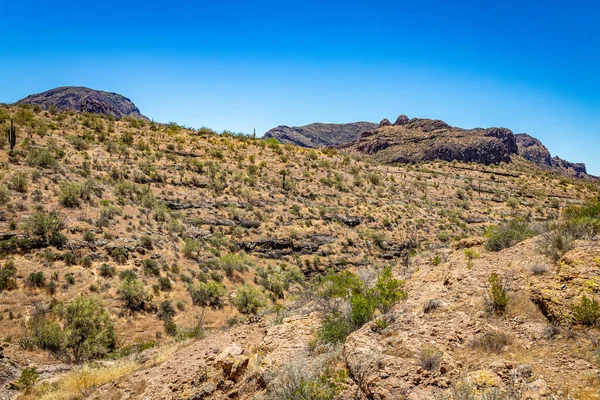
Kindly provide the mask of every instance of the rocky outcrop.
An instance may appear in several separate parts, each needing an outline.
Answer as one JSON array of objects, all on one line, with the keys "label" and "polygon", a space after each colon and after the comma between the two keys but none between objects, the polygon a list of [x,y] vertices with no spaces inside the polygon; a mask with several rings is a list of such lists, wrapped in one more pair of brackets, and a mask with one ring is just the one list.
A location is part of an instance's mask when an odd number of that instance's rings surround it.
[{"label": "rocky outcrop", "polygon": [[359,138],[362,133],[376,128],[377,124],[366,122],[356,122],[345,124],[336,124],[314,123],[309,125],[297,127],[279,126],[268,131],[263,137],[263,139],[273,138],[277,139],[280,143],[297,145],[303,147],[315,148],[339,146],[353,141]]},{"label": "rocky outcrop", "polygon": [[585,164],[581,163],[573,163],[562,159],[557,156],[552,157],[548,149],[537,139],[527,134],[523,133],[515,135],[518,147],[518,154],[524,158],[541,166],[556,169],[565,174],[578,177],[583,177],[588,176]]},{"label": "rocky outcrop", "polygon": [[73,110],[79,112],[87,112],[97,114],[101,114],[117,118],[128,116],[140,119],[149,120],[146,116],[142,115],[140,111],[131,100],[119,94],[90,89],[85,87],[59,87],[45,92],[28,96],[23,99],[18,101],[17,104],[30,104],[39,105],[46,109],[54,105],[59,111]]},{"label": "rocky outcrop", "polygon": [[354,155],[365,155],[385,163],[411,163],[423,161],[441,160],[450,161],[475,162],[487,165],[511,161],[511,156],[517,153],[518,149],[514,135],[510,130],[503,128],[473,129],[469,130],[451,127],[443,121],[417,118],[409,120],[406,116],[399,116],[394,125],[386,125],[384,120],[378,129],[364,133],[359,140],[340,147],[345,151]]}]

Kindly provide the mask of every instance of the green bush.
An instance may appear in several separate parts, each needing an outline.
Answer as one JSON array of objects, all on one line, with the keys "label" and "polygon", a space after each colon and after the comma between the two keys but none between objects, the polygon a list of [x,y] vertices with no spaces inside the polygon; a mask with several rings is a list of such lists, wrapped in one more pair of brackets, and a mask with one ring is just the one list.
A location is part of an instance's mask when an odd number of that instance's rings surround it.
[{"label": "green bush", "polygon": [[600,319],[600,304],[594,299],[590,299],[583,294],[579,303],[572,304],[571,308],[573,314],[573,318],[576,322],[584,325],[591,326],[595,325]]},{"label": "green bush", "polygon": [[198,255],[197,254],[200,248],[200,245],[195,239],[188,237],[184,239],[184,243],[183,252],[185,257],[191,259]]},{"label": "green bush", "polygon": [[105,263],[104,263],[100,266],[99,271],[99,275],[104,278],[111,278],[115,276],[116,274],[116,268]]},{"label": "green bush", "polygon": [[176,312],[173,306],[172,305],[171,301],[167,300],[163,300],[159,305],[157,313],[158,318],[162,320],[172,319],[175,316]]},{"label": "green bush", "polygon": [[7,261],[1,269],[0,267],[0,293],[6,290],[11,290],[17,288],[16,278],[16,274],[17,270],[12,261]]},{"label": "green bush", "polygon": [[146,259],[142,261],[142,264],[145,272],[151,275],[158,276],[160,276],[160,268],[158,264],[155,260],[151,259]]},{"label": "green bush", "polygon": [[203,307],[210,307],[219,308],[223,307],[222,298],[226,293],[226,289],[225,286],[218,282],[212,280],[206,283],[201,282],[194,286],[189,285],[188,290],[192,299],[193,304]]},{"label": "green bush", "polygon": [[509,300],[507,292],[505,283],[502,277],[496,273],[492,273],[488,279],[489,285],[487,299],[487,306],[489,311],[493,311],[497,313],[501,313],[505,311]]},{"label": "green bush", "polygon": [[82,188],[81,184],[73,182],[64,182],[60,184],[60,191],[59,200],[60,204],[68,208],[74,208],[80,206],[80,201],[82,197]]},{"label": "green bush", "polygon": [[46,279],[43,272],[41,271],[37,271],[39,272],[33,272],[28,275],[26,282],[27,286],[38,288],[40,288],[44,287],[46,283]]},{"label": "green bush", "polygon": [[152,306],[152,296],[146,292],[144,284],[136,279],[124,279],[119,288],[119,299],[124,302],[126,308],[132,311],[141,311],[150,309]]},{"label": "green bush", "polygon": [[345,316],[339,313],[335,313],[326,317],[319,331],[318,336],[321,341],[325,343],[343,343],[348,335],[353,332],[353,327],[352,325]]},{"label": "green bush", "polygon": [[403,289],[404,285],[404,281],[393,278],[391,267],[385,267],[378,279],[375,288],[375,293],[377,301],[377,307],[382,314],[386,314],[396,303],[407,298],[407,294]]},{"label": "green bush", "polygon": [[491,227],[487,229],[485,234],[487,238],[485,246],[488,251],[499,251],[503,249],[511,247],[520,242],[537,234],[536,230],[532,228],[529,222],[521,218],[516,218],[510,221],[505,222],[495,227]]},{"label": "green bush", "polygon": [[39,377],[38,372],[37,374],[36,368],[32,367],[30,368],[24,368],[21,372],[20,378],[17,380],[16,384],[18,388],[28,394],[34,386],[37,381]]},{"label": "green bush", "polygon": [[98,358],[106,355],[115,348],[116,343],[114,331],[109,315],[99,298],[94,296],[89,297],[83,296],[79,296],[73,300],[65,307],[63,316],[65,340],[65,347],[71,351],[74,358],[77,361],[84,359]]},{"label": "green bush", "polygon": [[64,228],[64,224],[55,212],[46,213],[42,212],[36,212],[26,220],[23,227],[26,232],[35,237],[37,237],[43,240],[47,240],[49,236],[57,234]]},{"label": "green bush", "polygon": [[234,300],[234,304],[238,310],[240,312],[244,314],[255,314],[262,308],[267,304],[262,293],[259,289],[253,286],[249,285],[239,285],[236,290],[236,295]]},{"label": "green bush", "polygon": [[377,306],[377,299],[373,296],[366,296],[362,294],[356,294],[351,299],[351,312],[350,321],[354,331],[356,330],[366,323],[372,320]]},{"label": "green bush", "polygon": [[217,259],[216,263],[218,267],[223,270],[228,277],[232,277],[235,272],[243,272],[248,270],[248,267],[252,265],[252,260],[243,251],[236,253],[230,253],[222,256]]},{"label": "green bush", "polygon": [[28,174],[25,172],[20,171],[14,174],[10,179],[10,185],[11,189],[21,193],[26,193],[29,182]]},{"label": "green bush", "polygon": [[33,167],[48,168],[54,167],[57,163],[55,158],[48,148],[42,148],[34,148],[29,151],[27,158],[28,164]]}]

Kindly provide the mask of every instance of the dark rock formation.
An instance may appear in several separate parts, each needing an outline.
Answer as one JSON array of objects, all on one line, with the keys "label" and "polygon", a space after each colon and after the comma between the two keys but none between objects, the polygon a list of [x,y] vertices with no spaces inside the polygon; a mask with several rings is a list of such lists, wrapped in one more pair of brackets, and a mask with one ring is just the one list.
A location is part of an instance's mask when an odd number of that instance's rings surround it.
[{"label": "dark rock formation", "polygon": [[247,252],[255,252],[264,254],[267,258],[279,259],[285,255],[296,254],[315,254],[323,246],[335,242],[335,237],[328,235],[311,235],[295,240],[288,238],[283,239],[271,238],[261,239],[256,241],[238,242],[237,246],[241,249]]},{"label": "dark rock formation", "polygon": [[140,119],[149,120],[140,111],[131,100],[119,94],[100,91],[82,87],[59,87],[42,93],[31,95],[17,102],[17,104],[35,104],[47,109],[51,106],[55,106],[59,111],[73,110],[79,112],[86,112],[106,115],[118,118],[129,116]]},{"label": "dark rock formation", "polygon": [[359,140],[340,147],[345,151],[355,155],[365,155],[385,163],[409,163],[436,160],[474,162],[488,165],[511,161],[511,155],[517,153],[518,148],[514,135],[510,130],[503,128],[474,129],[468,130],[452,127],[440,120],[421,119],[417,118],[409,120],[401,115],[394,126],[383,125],[379,128],[363,134]]},{"label": "dark rock formation", "polygon": [[568,175],[579,177],[583,177],[588,176],[585,164],[581,163],[572,163],[556,156],[552,157],[548,149],[537,139],[527,134],[522,133],[515,135],[518,147],[518,154],[524,158],[541,166],[557,170]]},{"label": "dark rock formation", "polygon": [[387,119],[385,118],[380,122],[379,127],[390,126],[391,124],[391,122]]},{"label": "dark rock formation", "polygon": [[297,145],[303,147],[317,148],[326,147],[333,147],[345,144],[353,141],[359,138],[362,132],[368,131],[377,127],[377,124],[366,122],[356,122],[345,124],[332,124],[316,123],[304,126],[297,127],[279,126],[268,131],[263,137],[263,139],[273,138],[277,139],[280,143]]},{"label": "dark rock formation", "polygon": [[395,125],[406,125],[410,121],[408,117],[405,115],[399,115],[394,124]]}]

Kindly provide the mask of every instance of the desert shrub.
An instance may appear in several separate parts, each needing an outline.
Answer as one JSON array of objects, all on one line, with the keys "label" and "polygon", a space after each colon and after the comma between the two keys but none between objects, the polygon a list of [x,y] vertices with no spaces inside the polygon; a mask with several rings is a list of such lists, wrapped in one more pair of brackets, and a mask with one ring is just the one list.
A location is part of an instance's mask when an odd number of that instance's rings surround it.
[{"label": "desert shrub", "polygon": [[302,364],[289,366],[273,380],[268,389],[268,400],[334,400],[338,394],[339,390],[333,378],[324,374],[320,375],[319,368]]},{"label": "desert shrub", "polygon": [[222,298],[226,293],[226,288],[219,282],[212,280],[206,283],[201,282],[194,286],[190,285],[188,288],[193,304],[203,307],[208,307],[221,308],[223,305]]},{"label": "desert shrub", "polygon": [[473,343],[473,346],[481,349],[486,351],[498,353],[510,342],[509,337],[505,333],[497,331],[489,331],[475,339]]},{"label": "desert shrub", "polygon": [[589,326],[595,325],[600,318],[600,305],[596,299],[590,299],[583,294],[579,302],[571,305],[573,315],[573,319],[578,323]]},{"label": "desert shrub", "polygon": [[319,332],[319,340],[326,342],[336,342],[343,341],[348,334],[358,329],[366,323],[372,320],[377,309],[383,314],[383,318],[377,323],[380,328],[388,326],[387,314],[396,303],[406,298],[406,294],[403,289],[404,282],[394,278],[390,267],[383,270],[373,288],[368,288],[358,276],[347,271],[336,274],[329,273],[318,281],[320,286],[321,296],[342,298],[348,306],[343,312],[335,310],[327,317]]},{"label": "desert shrub", "polygon": [[12,175],[9,182],[11,189],[21,193],[26,193],[29,182],[28,173],[20,171]]},{"label": "desert shrub", "polygon": [[95,235],[94,233],[90,231],[86,231],[83,236],[83,240],[87,242],[93,242],[95,239]]},{"label": "desert shrub", "polygon": [[55,158],[48,148],[35,148],[30,150],[27,157],[28,164],[33,167],[48,168],[56,166],[57,163]]},{"label": "desert shrub", "polygon": [[545,274],[548,270],[548,265],[547,265],[543,263],[532,263],[527,267],[530,272],[534,275],[541,275]]},{"label": "desert shrub", "polygon": [[41,349],[49,351],[55,354],[59,354],[64,349],[64,334],[62,328],[52,310],[48,305],[41,303],[37,303],[27,324],[27,331],[32,347],[37,347]]},{"label": "desert shrub", "polygon": [[6,290],[11,290],[17,288],[16,278],[16,274],[17,270],[12,261],[7,261],[1,269],[0,267],[0,293]]},{"label": "desert shrub", "polygon": [[24,368],[21,372],[20,376],[16,383],[16,385],[18,388],[28,394],[34,386],[37,381],[39,377],[35,367],[31,367],[29,368]]},{"label": "desert shrub", "polygon": [[353,326],[346,316],[336,312],[326,317],[318,333],[318,338],[325,343],[343,343],[348,335],[353,332]]},{"label": "desert shrub", "polygon": [[480,258],[480,255],[476,250],[472,249],[464,249],[464,254],[467,259],[467,268],[470,269],[473,267],[473,260],[476,259]]},{"label": "desert shrub", "polygon": [[145,272],[151,275],[158,276],[160,275],[160,268],[158,264],[155,260],[151,259],[146,259],[142,261],[142,265],[144,269]]},{"label": "desert shrub", "polygon": [[8,203],[10,199],[10,194],[9,190],[6,186],[2,185],[0,185],[0,204],[4,204],[3,205]]},{"label": "desert shrub", "polygon": [[135,280],[137,279],[137,275],[135,271],[131,270],[125,270],[120,272],[119,277],[122,281],[130,281]]},{"label": "desert shrub", "polygon": [[64,276],[65,282],[70,286],[71,286],[75,284],[75,278],[73,274],[74,273],[66,273]]},{"label": "desert shrub", "polygon": [[217,259],[216,263],[217,267],[223,270],[228,277],[232,277],[235,272],[243,272],[248,270],[248,267],[252,265],[252,260],[243,251],[236,253],[230,253],[222,256]]},{"label": "desert shrub", "polygon": [[422,368],[429,371],[436,371],[439,369],[442,358],[442,354],[436,347],[429,345],[425,345],[421,350],[419,354],[419,362]]},{"label": "desert shrub", "polygon": [[39,238],[43,240],[47,240],[47,238],[61,231],[64,227],[63,223],[55,212],[46,213],[42,212],[36,212],[25,221],[23,228],[31,235]]},{"label": "desert shrub", "polygon": [[516,218],[511,221],[505,222],[495,227],[491,227],[486,230],[486,234],[487,240],[485,244],[486,249],[490,251],[499,251],[503,249],[511,247],[520,242],[536,234],[536,230],[532,228],[531,224],[527,221],[521,218]]},{"label": "desert shrub", "polygon": [[159,305],[157,313],[157,317],[162,320],[171,319],[175,316],[176,312],[170,300],[163,300]]},{"label": "desert shrub", "polygon": [[429,313],[437,309],[442,305],[442,301],[438,299],[428,299],[424,302],[423,309],[424,313]]},{"label": "desert shrub", "polygon": [[43,272],[41,271],[37,271],[39,272],[33,272],[29,274],[26,280],[26,285],[32,287],[37,288],[41,288],[45,286],[46,282],[46,278]]},{"label": "desert shrub", "polygon": [[82,197],[82,188],[81,184],[73,182],[64,182],[60,184],[60,191],[59,200],[60,204],[68,208],[74,208],[80,206],[80,201]]},{"label": "desert shrub", "polygon": [[386,314],[393,306],[393,305],[402,300],[406,299],[407,295],[403,289],[404,281],[393,278],[391,267],[385,267],[378,279],[375,288],[375,294],[377,302],[377,307],[381,312],[382,314]]},{"label": "desert shrub", "polygon": [[189,237],[188,237],[184,239],[184,243],[183,252],[185,257],[191,259],[193,259],[197,254],[200,248],[199,242],[194,239]]},{"label": "desert shrub", "polygon": [[158,284],[159,290],[164,292],[172,290],[172,286],[171,281],[168,277],[159,277],[158,280]]},{"label": "desert shrub", "polygon": [[234,300],[234,304],[238,310],[240,312],[244,314],[255,314],[262,308],[267,304],[262,293],[259,289],[253,286],[244,284],[237,287],[235,296]]},{"label": "desert shrub", "polygon": [[146,292],[144,284],[136,279],[124,279],[119,288],[119,299],[124,302],[125,307],[132,311],[141,311],[150,309],[152,306],[152,296]]},{"label": "desert shrub", "polygon": [[79,296],[66,305],[63,314],[65,341],[65,347],[71,351],[74,359],[77,361],[84,359],[98,358],[102,357],[115,348],[116,343],[113,326],[110,320],[109,315],[99,298],[94,296],[89,297],[85,296]]},{"label": "desert shrub", "polygon": [[377,306],[377,299],[373,296],[366,295],[361,294],[357,294],[350,299],[351,307],[351,311],[350,320],[353,330],[356,330],[366,323],[372,320]]},{"label": "desert shrub", "polygon": [[600,233],[600,197],[590,201],[586,204],[582,206],[573,206],[568,208],[565,212],[565,214],[568,224],[572,225],[572,230],[578,232],[578,237],[593,236]]},{"label": "desert shrub", "polygon": [[507,292],[506,285],[502,277],[496,273],[492,273],[488,279],[489,286],[488,291],[486,298],[486,308],[491,312],[501,313],[505,311],[508,303],[508,296]]},{"label": "desert shrub", "polygon": [[165,318],[164,320],[163,318],[163,323],[164,329],[166,334],[170,336],[176,336],[178,333],[178,328],[176,323],[170,318]]},{"label": "desert shrub", "polygon": [[337,274],[332,272],[327,273],[324,277],[318,279],[319,291],[321,296],[325,298],[338,297],[343,298],[361,293],[366,289],[364,283],[357,275],[345,270]]},{"label": "desert shrub", "polygon": [[109,255],[118,263],[123,265],[126,261],[128,257],[128,252],[125,248],[119,247],[114,247],[109,251]]},{"label": "desert shrub", "polygon": [[539,249],[541,253],[546,255],[556,262],[567,252],[572,249],[573,241],[581,236],[574,225],[564,223],[560,223],[550,229],[542,235],[542,239],[540,242]]}]

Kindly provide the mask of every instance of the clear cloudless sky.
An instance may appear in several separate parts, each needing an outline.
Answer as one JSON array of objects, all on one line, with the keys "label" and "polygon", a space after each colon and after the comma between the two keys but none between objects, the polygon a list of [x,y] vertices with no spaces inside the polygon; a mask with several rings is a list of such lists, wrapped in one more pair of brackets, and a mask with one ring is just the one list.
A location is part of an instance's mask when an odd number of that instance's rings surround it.
[{"label": "clear cloudless sky", "polygon": [[502,126],[540,138],[553,153],[572,161],[586,162],[590,173],[600,174],[600,1],[511,0],[327,1],[302,0],[122,1],[0,0],[2,15],[0,26],[0,102],[8,102],[58,86],[74,85],[120,93],[132,99],[145,115],[163,122],[174,121],[183,125],[261,134],[276,125],[301,125],[314,122],[380,121],[383,117],[393,120],[398,114],[440,119],[463,128]]}]

